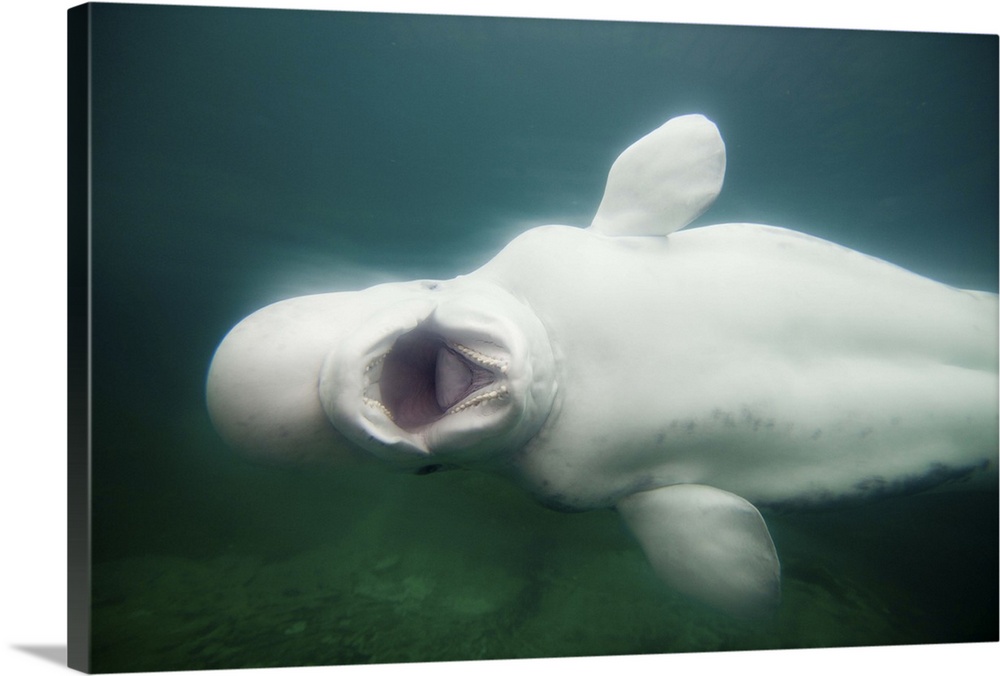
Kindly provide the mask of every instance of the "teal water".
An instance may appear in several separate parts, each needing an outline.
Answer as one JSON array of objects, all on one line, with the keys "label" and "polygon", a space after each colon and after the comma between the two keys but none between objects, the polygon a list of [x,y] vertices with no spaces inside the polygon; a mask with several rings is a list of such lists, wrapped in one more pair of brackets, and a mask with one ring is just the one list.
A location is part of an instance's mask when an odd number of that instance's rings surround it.
[{"label": "teal water", "polygon": [[997,640],[997,493],[920,496],[842,510],[766,515],[786,574],[782,609],[770,623],[743,624],[691,604],[660,585],[613,513],[550,513],[502,482],[465,472],[412,476],[273,470],[247,464],[229,452],[210,428],[203,400],[204,377],[214,349],[231,325],[268,302],[303,293],[356,288],[391,279],[453,277],[484,263],[516,233],[540,223],[588,224],[600,200],[608,168],[623,147],[673,115],[700,111],[718,123],[727,144],[729,168],[721,198],[698,222],[758,221],[819,235],[956,286],[997,291],[997,37],[114,5],[93,9],[93,129],[94,511],[93,668],[99,672]]}]

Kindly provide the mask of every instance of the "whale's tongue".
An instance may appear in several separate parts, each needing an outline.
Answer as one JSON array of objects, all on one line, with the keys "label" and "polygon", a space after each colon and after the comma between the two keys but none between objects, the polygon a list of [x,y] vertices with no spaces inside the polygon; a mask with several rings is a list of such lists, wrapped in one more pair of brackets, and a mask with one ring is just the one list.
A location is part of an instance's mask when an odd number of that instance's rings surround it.
[{"label": "whale's tongue", "polygon": [[468,361],[445,347],[438,349],[435,371],[435,386],[437,403],[443,410],[447,410],[475,391],[480,389],[493,381],[494,377],[491,372]]},{"label": "whale's tongue", "polygon": [[473,380],[473,372],[465,360],[443,347],[438,350],[436,362],[435,380],[437,401],[440,407],[446,410],[460,401],[469,390]]}]

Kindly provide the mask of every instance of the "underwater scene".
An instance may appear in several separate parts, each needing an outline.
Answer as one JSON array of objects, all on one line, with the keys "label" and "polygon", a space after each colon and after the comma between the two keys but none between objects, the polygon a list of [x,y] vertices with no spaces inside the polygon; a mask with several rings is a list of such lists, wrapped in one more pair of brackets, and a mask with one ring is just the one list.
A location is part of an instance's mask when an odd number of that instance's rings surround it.
[{"label": "underwater scene", "polygon": [[662,584],[618,515],[610,509],[571,513],[547,509],[509,481],[462,469],[422,475],[371,468],[344,470],[253,463],[227,446],[209,421],[204,386],[214,351],[232,326],[262,306],[294,296],[365,288],[386,281],[451,279],[480,267],[525,229],[550,223],[587,227],[600,204],[611,163],[627,146],[671,117],[699,112],[714,121],[725,140],[727,167],[722,194],[689,228],[728,222],[766,223],[816,235],[957,288],[998,291],[998,36],[106,4],[91,4],[92,200],[92,671],[107,672],[351,664],[997,641],[998,637],[998,519],[996,477],[976,491],[923,493],[828,508],[761,510],[781,561],[781,604],[771,618],[742,620],[693,601]]}]

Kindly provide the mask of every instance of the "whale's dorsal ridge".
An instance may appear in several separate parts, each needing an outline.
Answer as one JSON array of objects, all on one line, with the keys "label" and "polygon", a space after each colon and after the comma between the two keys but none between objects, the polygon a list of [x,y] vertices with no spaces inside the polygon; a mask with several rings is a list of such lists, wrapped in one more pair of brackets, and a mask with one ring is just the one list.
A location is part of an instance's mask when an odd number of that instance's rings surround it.
[{"label": "whale's dorsal ridge", "polygon": [[616,160],[610,170],[604,196],[590,227],[592,231],[606,235],[666,235],[682,228],[703,213],[717,197],[721,189],[725,171],[725,146],[716,125],[704,116],[695,114],[673,118],[626,149]]}]

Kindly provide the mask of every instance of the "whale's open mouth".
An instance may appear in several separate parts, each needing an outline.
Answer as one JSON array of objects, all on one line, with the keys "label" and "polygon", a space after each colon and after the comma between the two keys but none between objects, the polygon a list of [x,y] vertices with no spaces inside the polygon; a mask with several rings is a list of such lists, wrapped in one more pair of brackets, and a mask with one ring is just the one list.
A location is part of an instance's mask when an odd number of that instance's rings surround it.
[{"label": "whale's open mouth", "polygon": [[451,283],[420,281],[395,287],[383,284],[366,291],[379,309],[342,328],[331,320],[331,330],[311,333],[309,338],[329,346],[316,382],[319,402],[332,427],[362,451],[400,467],[418,469],[436,464],[465,466],[521,446],[538,432],[551,410],[557,389],[555,362],[545,327],[527,304],[492,284],[465,279]]},{"label": "whale's open mouth", "polygon": [[507,395],[507,388],[502,382],[507,369],[507,363],[423,329],[418,328],[399,337],[388,351],[367,366],[365,377],[365,400],[368,405],[381,409],[402,429],[410,432],[433,423],[441,418]]}]

